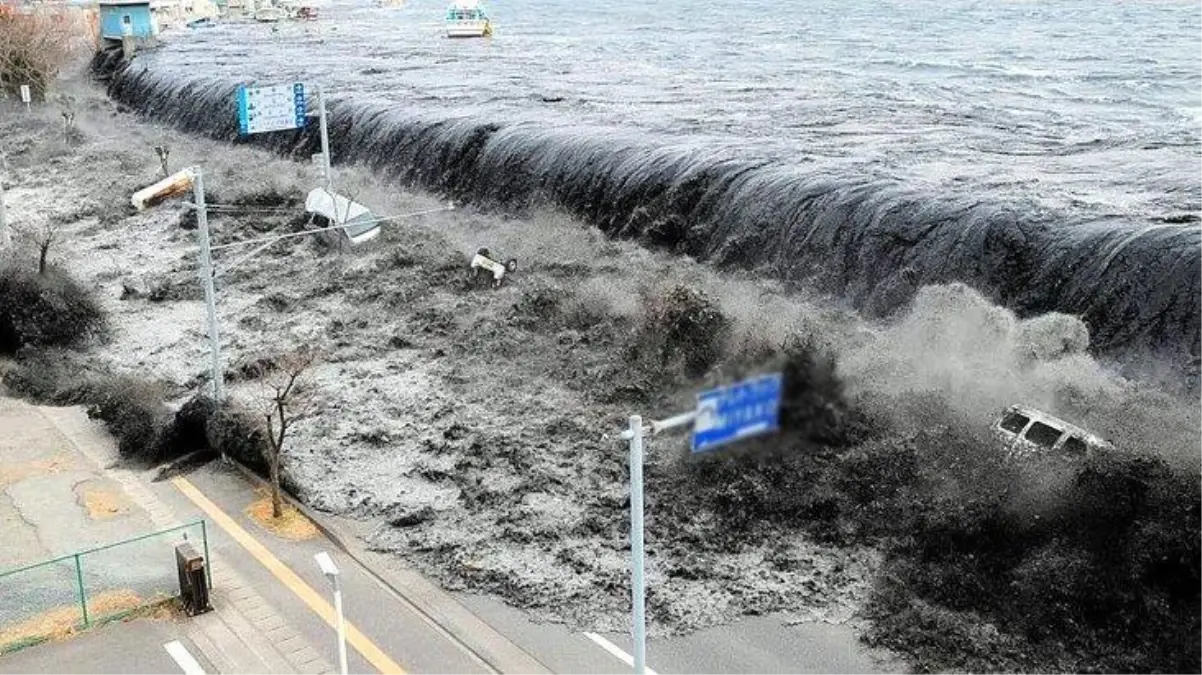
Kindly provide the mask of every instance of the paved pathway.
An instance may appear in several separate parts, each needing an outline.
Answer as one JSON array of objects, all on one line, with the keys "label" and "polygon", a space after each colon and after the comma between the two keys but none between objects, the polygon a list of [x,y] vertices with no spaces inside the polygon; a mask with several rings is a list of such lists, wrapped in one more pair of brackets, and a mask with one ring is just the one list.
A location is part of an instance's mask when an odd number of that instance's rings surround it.
[{"label": "paved pathway", "polygon": [[[5,498],[0,503],[0,567],[5,569],[180,525],[182,521],[147,488],[136,474],[116,465],[117,457],[111,439],[78,408],[39,408],[13,399],[0,399],[0,482]],[[212,611],[187,620],[182,633],[216,672],[294,673],[329,673],[334,668],[219,554],[212,554],[209,561],[213,572]],[[110,578],[117,589],[129,578],[119,576],[120,568],[136,564],[126,556],[98,556],[85,558],[96,589],[103,589]],[[131,632],[105,629],[88,636],[83,645],[115,643],[106,648],[121,654]],[[19,602],[0,602],[5,607],[33,606],[37,598],[20,594],[22,581],[13,576],[0,589],[6,600],[19,596]],[[28,649],[50,665],[61,650],[76,651],[82,647],[53,643]],[[164,575],[171,581],[177,577],[169,556]],[[19,659],[15,654],[0,658],[0,662]],[[72,595],[68,579],[66,598]]]},{"label": "paved pathway", "polygon": [[112,623],[102,630],[84,634],[67,641],[36,646],[0,657],[0,674],[39,673],[77,673],[118,674],[185,673],[184,669],[168,652],[164,645],[178,641],[204,673],[217,673],[216,668],[183,633],[183,623],[165,621],[139,620],[126,623]]}]

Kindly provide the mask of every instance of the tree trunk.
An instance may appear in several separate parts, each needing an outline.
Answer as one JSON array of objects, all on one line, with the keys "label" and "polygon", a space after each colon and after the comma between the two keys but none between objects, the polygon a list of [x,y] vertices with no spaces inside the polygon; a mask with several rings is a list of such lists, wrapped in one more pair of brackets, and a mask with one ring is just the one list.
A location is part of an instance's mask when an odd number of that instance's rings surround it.
[{"label": "tree trunk", "polygon": [[272,492],[272,510],[273,518],[281,518],[283,514],[280,486],[280,476],[279,472],[280,464],[279,452],[277,451],[271,463],[270,469]]},{"label": "tree trunk", "polygon": [[38,273],[40,275],[44,275],[46,270],[47,258],[50,246],[48,242],[40,246],[39,264]]}]

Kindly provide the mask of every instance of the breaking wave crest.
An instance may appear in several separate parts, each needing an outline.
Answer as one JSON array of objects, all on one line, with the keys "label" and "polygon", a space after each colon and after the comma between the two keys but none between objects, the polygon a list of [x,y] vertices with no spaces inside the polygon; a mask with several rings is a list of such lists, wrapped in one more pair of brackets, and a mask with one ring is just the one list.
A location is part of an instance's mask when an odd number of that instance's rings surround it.
[{"label": "breaking wave crest", "polygon": [[[1202,336],[1202,229],[1194,217],[1145,223],[1083,217],[1030,204],[998,201],[985,194],[940,194],[913,188],[899,182],[805,162],[745,158],[706,141],[659,138],[611,129],[408,112],[393,105],[345,99],[330,102],[331,150],[336,160],[363,163],[396,179],[485,206],[517,210],[547,204],[583,219],[611,235],[634,238],[721,266],[747,269],[842,296],[866,313],[886,316],[905,304],[923,285],[961,280],[1024,317],[1054,311],[1079,317],[1089,329],[1092,352],[1125,365],[1131,374],[1170,373],[1166,381],[1197,391]],[[240,143],[233,102],[237,83],[156,71],[110,50],[96,55],[92,71],[107,83],[110,96],[134,110],[178,128]],[[256,135],[249,140],[293,157],[318,151],[317,129]]]}]

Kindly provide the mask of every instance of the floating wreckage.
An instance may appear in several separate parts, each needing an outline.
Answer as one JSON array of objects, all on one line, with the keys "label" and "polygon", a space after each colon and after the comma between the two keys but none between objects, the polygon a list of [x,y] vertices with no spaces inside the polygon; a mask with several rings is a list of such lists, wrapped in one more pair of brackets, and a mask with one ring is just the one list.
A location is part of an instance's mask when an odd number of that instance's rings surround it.
[{"label": "floating wreckage", "polygon": [[314,216],[314,221],[323,226],[342,226],[338,229],[350,244],[355,245],[362,244],[378,236],[380,232],[380,221],[367,207],[348,198],[329,191],[323,188],[316,188],[307,195],[304,210]]}]

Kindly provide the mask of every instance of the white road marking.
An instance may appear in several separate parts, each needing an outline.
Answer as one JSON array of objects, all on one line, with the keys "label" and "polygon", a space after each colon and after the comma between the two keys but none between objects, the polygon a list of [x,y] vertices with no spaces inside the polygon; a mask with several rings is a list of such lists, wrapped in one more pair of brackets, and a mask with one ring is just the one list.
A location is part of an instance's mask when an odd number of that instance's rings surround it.
[{"label": "white road marking", "polygon": [[183,670],[186,675],[205,675],[205,671],[179,640],[167,643],[163,645],[165,649],[168,653]]},{"label": "white road marking", "polygon": [[[582,633],[603,649],[629,666],[633,667],[634,661],[633,657],[614,644],[598,634],[589,632]],[[645,671],[647,675],[658,675],[658,673],[649,667],[645,667]]]}]

